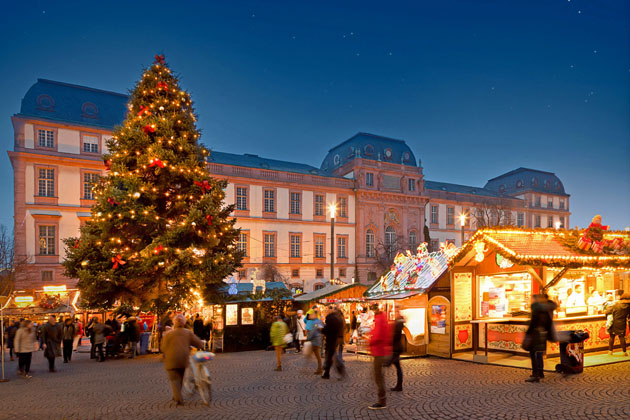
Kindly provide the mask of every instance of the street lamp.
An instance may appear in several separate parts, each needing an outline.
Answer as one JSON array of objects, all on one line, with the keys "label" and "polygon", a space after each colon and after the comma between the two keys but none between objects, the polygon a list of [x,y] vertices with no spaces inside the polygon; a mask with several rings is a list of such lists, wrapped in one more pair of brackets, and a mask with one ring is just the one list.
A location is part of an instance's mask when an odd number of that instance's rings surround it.
[{"label": "street lamp", "polygon": [[466,223],[466,219],[467,217],[465,213],[461,213],[459,217],[460,221],[461,231],[461,246],[463,246],[465,241],[464,236],[464,228]]},{"label": "street lamp", "polygon": [[334,283],[334,254],[335,256],[334,247],[334,226],[336,211],[336,203],[331,203],[329,206],[330,217],[331,223],[331,249],[330,272],[330,279],[331,284]]},{"label": "street lamp", "polygon": [[560,225],[561,225],[560,221],[556,221],[555,224],[555,229],[558,230],[560,229]]}]

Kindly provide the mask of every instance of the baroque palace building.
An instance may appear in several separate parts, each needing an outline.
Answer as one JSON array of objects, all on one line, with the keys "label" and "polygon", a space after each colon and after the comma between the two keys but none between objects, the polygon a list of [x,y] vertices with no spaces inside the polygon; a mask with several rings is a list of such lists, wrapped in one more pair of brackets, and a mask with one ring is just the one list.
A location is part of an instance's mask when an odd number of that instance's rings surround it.
[{"label": "baroque palace building", "polygon": [[[372,282],[386,269],[397,251],[415,248],[426,240],[434,250],[443,242],[461,243],[460,214],[466,215],[464,229],[466,239],[480,226],[497,225],[562,228],[569,225],[569,199],[560,180],[553,173],[520,168],[489,180],[483,188],[425,180],[420,162],[405,141],[364,133],[358,134],[330,149],[319,168],[305,164],[275,160],[250,154],[236,154],[212,151],[207,168],[213,176],[229,180],[225,200],[236,205],[234,215],[241,230],[238,247],[247,253],[237,277],[242,281],[263,277],[264,273],[274,272],[293,288],[309,291],[322,287],[333,278],[343,282]],[[91,185],[106,171],[101,157],[114,127],[125,119],[127,95],[53,81],[40,79],[24,95],[20,111],[12,117],[14,132],[14,150],[8,152],[14,170],[14,225],[16,258],[28,262],[16,277],[16,289],[39,288],[46,285],[74,286],[75,280],[64,277],[61,265],[65,253],[61,239],[77,235],[80,225],[89,219],[93,199]],[[329,206],[336,203],[334,250],[335,273],[330,272],[331,224]]]}]

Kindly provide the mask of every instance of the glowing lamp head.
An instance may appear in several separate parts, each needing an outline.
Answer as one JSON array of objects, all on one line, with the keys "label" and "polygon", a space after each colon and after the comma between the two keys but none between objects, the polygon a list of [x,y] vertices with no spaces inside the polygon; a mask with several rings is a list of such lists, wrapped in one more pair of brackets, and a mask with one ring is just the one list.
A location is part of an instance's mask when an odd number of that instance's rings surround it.
[{"label": "glowing lamp head", "polygon": [[560,229],[560,221],[556,221],[555,223],[555,227],[556,229]]},{"label": "glowing lamp head", "polygon": [[331,203],[329,206],[329,210],[331,218],[335,218],[336,214],[336,212],[337,208],[336,203]]},{"label": "glowing lamp head", "polygon": [[460,221],[460,226],[463,227],[465,226],[466,222],[466,216],[463,212],[459,217]]}]

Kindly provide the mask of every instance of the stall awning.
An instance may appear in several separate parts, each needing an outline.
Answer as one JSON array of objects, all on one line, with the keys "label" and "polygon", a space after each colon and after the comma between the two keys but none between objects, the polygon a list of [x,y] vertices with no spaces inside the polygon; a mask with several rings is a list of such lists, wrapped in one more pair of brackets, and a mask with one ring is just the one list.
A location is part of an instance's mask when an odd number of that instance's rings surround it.
[{"label": "stall awning", "polygon": [[421,293],[421,291],[410,291],[408,292],[404,292],[391,294],[387,294],[378,296],[373,296],[368,298],[368,300],[394,300],[408,298],[417,295]]}]

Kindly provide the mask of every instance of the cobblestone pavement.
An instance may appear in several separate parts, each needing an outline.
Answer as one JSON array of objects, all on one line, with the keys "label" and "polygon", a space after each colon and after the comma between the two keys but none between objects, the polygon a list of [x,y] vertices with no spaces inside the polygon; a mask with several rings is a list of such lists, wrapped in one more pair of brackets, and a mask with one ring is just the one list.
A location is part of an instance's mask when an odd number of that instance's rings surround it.
[{"label": "cobblestone pavement", "polygon": [[[349,374],[346,380],[331,379],[327,381],[313,375],[314,367],[305,365],[304,357],[293,354],[285,355],[284,372],[274,372],[275,355],[272,351],[218,354],[210,366],[213,383],[213,400],[209,408],[201,404],[198,396],[189,397],[184,406],[175,407],[171,400],[171,392],[159,355],[141,356],[134,360],[125,359],[96,363],[85,353],[76,353],[71,364],[64,364],[58,359],[58,373],[48,374],[41,351],[34,355],[33,378],[28,380],[16,376],[16,362],[9,362],[6,366],[10,382],[0,384],[0,419],[304,419],[488,419],[492,420],[525,419],[630,419],[630,362],[589,368],[581,375],[564,377],[550,372],[541,384],[523,383],[529,372],[521,369],[490,366],[433,358],[402,360],[405,379],[404,393],[388,393],[388,409],[375,411],[368,410],[367,406],[376,401],[376,391],[371,379],[371,365],[366,357],[345,356]],[[387,370],[387,385],[393,386],[396,371],[392,368]]]}]

